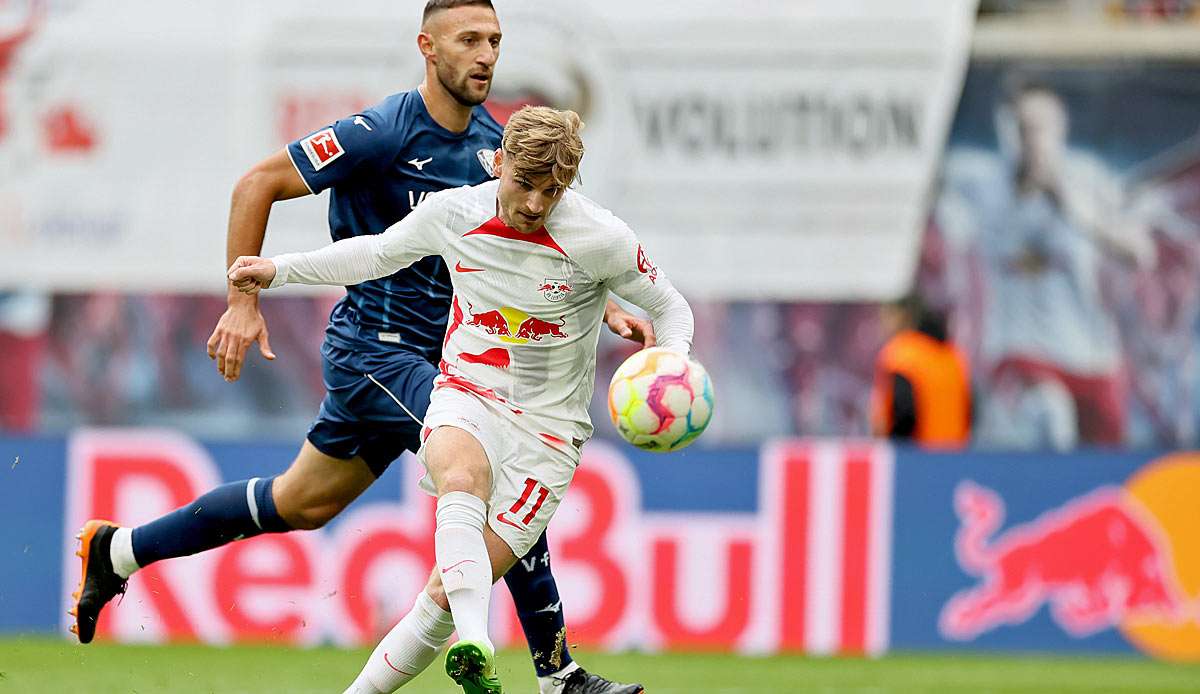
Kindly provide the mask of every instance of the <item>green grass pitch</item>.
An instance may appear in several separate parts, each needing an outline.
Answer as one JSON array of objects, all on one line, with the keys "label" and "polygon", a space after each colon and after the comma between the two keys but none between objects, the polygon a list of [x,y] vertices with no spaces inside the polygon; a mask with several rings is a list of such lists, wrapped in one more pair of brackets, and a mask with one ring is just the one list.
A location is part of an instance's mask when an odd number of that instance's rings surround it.
[{"label": "green grass pitch", "polygon": [[[577,657],[582,664],[610,677],[643,682],[649,694],[782,694],[794,692],[876,694],[895,692],[965,693],[1010,692],[1080,693],[1085,692],[1200,692],[1200,666],[1171,665],[1136,659],[1110,659],[898,654],[875,660],[789,657],[752,658],[710,654],[604,654],[585,652]],[[9,638],[0,640],[0,691],[24,694],[157,694],[161,693],[234,694],[340,694],[369,654],[369,650],[299,649],[268,646],[239,646],[233,647],[80,645],[47,638]],[[506,693],[537,694],[532,669],[525,651],[502,652],[500,663]],[[402,692],[409,694],[452,693],[458,691],[436,663]]]}]

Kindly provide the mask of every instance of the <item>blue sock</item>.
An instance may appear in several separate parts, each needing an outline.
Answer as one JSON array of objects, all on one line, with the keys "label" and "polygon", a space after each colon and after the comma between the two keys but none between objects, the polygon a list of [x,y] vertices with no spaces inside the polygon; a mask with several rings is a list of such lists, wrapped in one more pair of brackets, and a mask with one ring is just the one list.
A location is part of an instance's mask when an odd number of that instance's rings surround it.
[{"label": "blue sock", "polygon": [[291,529],[277,513],[271,491],[275,477],[232,482],[213,489],[192,502],[151,522],[133,529],[132,534],[133,555],[140,568],[162,559],[191,555],[221,546],[237,539],[272,532],[285,532]]},{"label": "blue sock", "polygon": [[531,550],[506,573],[505,579],[513,599],[534,663],[537,676],[544,677],[558,672],[572,662],[567,642],[565,624],[560,597],[550,566],[549,552],[545,532]]}]

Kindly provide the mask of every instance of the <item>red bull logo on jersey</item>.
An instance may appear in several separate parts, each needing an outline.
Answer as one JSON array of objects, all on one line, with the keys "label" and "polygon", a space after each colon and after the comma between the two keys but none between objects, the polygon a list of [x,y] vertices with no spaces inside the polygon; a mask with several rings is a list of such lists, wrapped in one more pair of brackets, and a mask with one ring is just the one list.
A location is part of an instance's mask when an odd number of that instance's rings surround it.
[{"label": "red bull logo on jersey", "polygon": [[508,336],[512,334],[508,327],[508,321],[502,313],[498,310],[491,310],[475,313],[472,305],[467,301],[470,315],[470,319],[466,321],[466,325],[478,327],[490,335],[495,335]]},{"label": "red bull logo on jersey", "polygon": [[565,319],[561,316],[558,322],[554,323],[531,316],[521,323],[516,336],[517,339],[527,339],[535,341],[539,341],[546,336],[558,338],[564,338],[569,336],[560,329],[565,325]]},{"label": "red bull logo on jersey", "polygon": [[565,318],[561,316],[556,320],[547,320],[536,317],[514,307],[503,307],[476,313],[472,303],[467,302],[470,318],[465,321],[465,325],[477,327],[490,335],[498,335],[502,341],[514,344],[524,344],[530,342],[541,342],[543,338],[565,338],[569,336],[563,329],[566,323]]},{"label": "red bull logo on jersey", "polygon": [[1200,454],[1178,454],[1149,463],[1122,486],[1104,486],[996,535],[1004,516],[1004,501],[995,492],[968,480],[957,485],[954,502],[961,523],[954,546],[960,568],[981,580],[976,586],[957,592],[942,608],[938,629],[947,638],[967,642],[989,631],[1028,622],[1046,605],[1051,619],[1071,636],[1084,637],[1115,627],[1137,647],[1148,654],[1167,659],[1190,660],[1200,659],[1200,552],[1194,542],[1195,518],[1188,515],[1200,496]]}]

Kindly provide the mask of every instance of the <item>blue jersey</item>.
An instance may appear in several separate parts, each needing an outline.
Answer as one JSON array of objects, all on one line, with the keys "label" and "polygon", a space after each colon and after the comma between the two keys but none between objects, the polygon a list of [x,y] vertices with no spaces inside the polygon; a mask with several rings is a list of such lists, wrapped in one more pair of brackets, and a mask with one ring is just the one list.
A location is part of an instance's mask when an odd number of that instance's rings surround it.
[{"label": "blue jersey", "polygon": [[[390,96],[376,106],[346,118],[290,144],[287,151],[301,176],[314,195],[330,188],[328,223],[333,240],[382,232],[411,212],[428,194],[453,187],[478,184],[491,178],[493,152],[499,145],[502,128],[482,106],[474,108],[468,129],[458,134],[447,130],[432,120],[418,91],[414,90]],[[449,272],[440,257],[428,257],[390,276],[348,287],[346,296],[334,307],[326,333],[326,342],[344,350],[381,352],[403,348],[436,363],[440,356],[452,294]]]}]

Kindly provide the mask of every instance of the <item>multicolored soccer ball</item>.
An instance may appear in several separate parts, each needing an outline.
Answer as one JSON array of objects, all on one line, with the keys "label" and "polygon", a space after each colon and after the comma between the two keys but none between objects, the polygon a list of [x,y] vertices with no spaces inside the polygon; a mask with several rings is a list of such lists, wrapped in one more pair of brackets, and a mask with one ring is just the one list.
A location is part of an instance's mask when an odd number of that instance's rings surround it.
[{"label": "multicolored soccer ball", "polygon": [[711,418],[714,404],[713,387],[704,366],[686,356],[653,346],[629,357],[616,371],[609,386],[608,403],[611,418],[620,435],[631,444],[648,451],[661,452],[677,451],[691,444],[706,428]]}]

